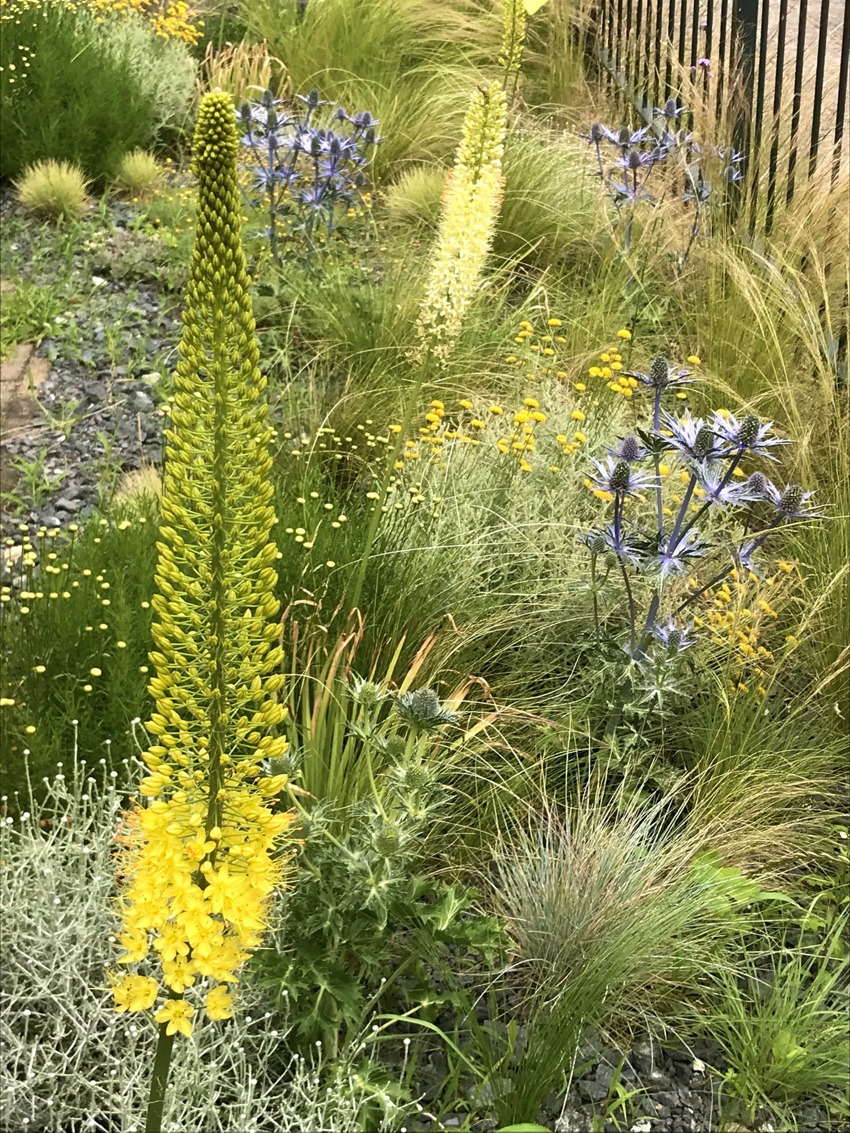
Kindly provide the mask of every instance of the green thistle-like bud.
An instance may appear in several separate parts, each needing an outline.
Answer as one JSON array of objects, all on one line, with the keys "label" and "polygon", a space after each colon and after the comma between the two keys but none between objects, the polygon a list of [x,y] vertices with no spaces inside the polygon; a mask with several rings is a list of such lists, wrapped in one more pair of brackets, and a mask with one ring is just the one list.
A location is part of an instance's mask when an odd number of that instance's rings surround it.
[{"label": "green thistle-like bud", "polygon": [[752,446],[758,438],[761,423],[758,414],[749,414],[742,420],[738,434],[738,442],[741,447],[748,448]]},{"label": "green thistle-like bud", "polygon": [[[275,560],[278,552],[270,537],[275,518],[272,506],[270,430],[246,266],[241,237],[241,205],[236,166],[238,145],[231,98],[218,92],[202,99],[195,132],[192,168],[198,182],[198,224],[190,268],[184,324],[175,379],[175,405],[165,439],[165,464],[153,634],[159,651],[151,656],[158,673],[152,685],[162,723],[156,735],[181,734],[180,747],[190,756],[190,771],[201,770],[209,778],[210,822],[217,822],[215,796],[222,785],[221,760],[250,767],[269,754],[269,743],[278,757],[284,744],[266,734],[282,712],[271,691],[280,684],[271,674],[278,667],[277,627],[268,623],[277,612]],[[167,687],[168,706],[160,699]]]},{"label": "green thistle-like bud", "polygon": [[795,515],[800,509],[803,502],[804,494],[802,487],[800,485],[791,483],[787,485],[782,493],[779,502],[779,510],[787,515]]},{"label": "green thistle-like bud", "polygon": [[619,493],[628,491],[631,484],[631,472],[629,462],[625,459],[617,462],[612,471],[609,478],[609,490],[613,493]]},{"label": "green thistle-like bud", "polygon": [[651,362],[649,373],[650,383],[653,388],[663,388],[668,384],[669,366],[669,361],[666,355],[660,353]]},{"label": "green thistle-like bud", "polygon": [[709,428],[704,425],[698,432],[694,441],[694,453],[697,458],[701,458],[706,456],[712,452],[714,444],[714,432]]},{"label": "green thistle-like bud", "polygon": [[751,474],[746,481],[746,487],[748,492],[755,496],[761,496],[765,495],[767,488],[767,479],[763,473],[758,471]]}]

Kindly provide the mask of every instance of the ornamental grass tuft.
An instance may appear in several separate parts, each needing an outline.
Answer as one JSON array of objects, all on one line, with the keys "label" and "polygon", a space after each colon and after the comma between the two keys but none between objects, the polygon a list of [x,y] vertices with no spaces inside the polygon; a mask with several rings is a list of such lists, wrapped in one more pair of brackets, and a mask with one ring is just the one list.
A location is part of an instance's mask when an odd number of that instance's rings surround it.
[{"label": "ornamental grass tuft", "polygon": [[44,160],[34,163],[25,169],[16,187],[20,202],[29,212],[53,218],[64,217],[79,217],[83,212],[88,201],[88,182],[83,173],[78,167],[67,161]]},{"label": "ornamental grass tuft", "polygon": [[269,621],[277,612],[275,561],[279,554],[270,534],[273,524],[270,431],[243,249],[236,167],[237,141],[230,96],[212,93],[202,101],[195,133],[193,170],[198,180],[198,225],[190,272],[171,423],[167,431],[152,633],[157,649],[149,655],[157,673],[148,687],[157,707],[146,727],[154,740],[143,756],[149,774],[141,781],[140,794],[149,801],[126,814],[119,835],[124,886],[119,901],[123,927],[118,939],[130,974],[111,977],[117,1011],[151,1011],[161,1025],[147,1129],[160,1129],[173,1035],[190,1035],[199,1005],[210,1019],[229,1019],[238,969],[262,940],[271,894],[284,883],[285,867],[279,851],[293,816],[274,807],[286,776],[264,776],[263,764],[286,751],[286,738],[273,733],[286,714],[275,695],[282,683],[276,625]]}]

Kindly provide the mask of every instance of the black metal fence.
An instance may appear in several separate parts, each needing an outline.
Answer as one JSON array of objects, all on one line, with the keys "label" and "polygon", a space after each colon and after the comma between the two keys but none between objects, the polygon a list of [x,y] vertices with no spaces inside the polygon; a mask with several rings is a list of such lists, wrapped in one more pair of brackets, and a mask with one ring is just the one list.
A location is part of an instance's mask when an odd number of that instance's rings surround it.
[{"label": "black metal fence", "polygon": [[652,106],[660,106],[674,96],[704,128],[710,124],[719,142],[733,145],[745,155],[737,212],[752,230],[771,230],[778,208],[790,201],[802,183],[816,178],[828,188],[843,184],[850,167],[850,124],[848,120],[848,75],[850,71],[850,0],[594,0],[587,45],[614,88],[649,119]]}]

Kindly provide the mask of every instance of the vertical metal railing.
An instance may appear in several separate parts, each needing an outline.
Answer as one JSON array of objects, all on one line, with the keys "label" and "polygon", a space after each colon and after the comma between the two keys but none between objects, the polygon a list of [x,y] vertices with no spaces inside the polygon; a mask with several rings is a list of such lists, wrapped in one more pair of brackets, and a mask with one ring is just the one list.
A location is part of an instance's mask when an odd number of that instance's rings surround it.
[{"label": "vertical metal railing", "polygon": [[686,90],[715,118],[721,135],[728,128],[727,143],[744,154],[743,176],[732,199],[738,219],[752,231],[770,231],[781,206],[791,201],[803,183],[817,177],[833,187],[850,174],[850,0],[596,0],[597,33],[587,42],[612,79],[612,87],[642,115],[674,96],[687,106]]}]

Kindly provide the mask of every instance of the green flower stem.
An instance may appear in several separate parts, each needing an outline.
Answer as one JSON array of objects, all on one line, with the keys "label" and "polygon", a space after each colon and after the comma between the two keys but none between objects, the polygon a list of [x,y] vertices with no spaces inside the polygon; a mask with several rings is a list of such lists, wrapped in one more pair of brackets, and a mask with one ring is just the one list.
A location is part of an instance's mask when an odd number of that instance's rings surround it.
[{"label": "green flower stem", "polygon": [[164,1106],[167,1090],[175,1034],[167,1035],[167,1023],[160,1024],[145,1124],[145,1133],[161,1133]]}]

